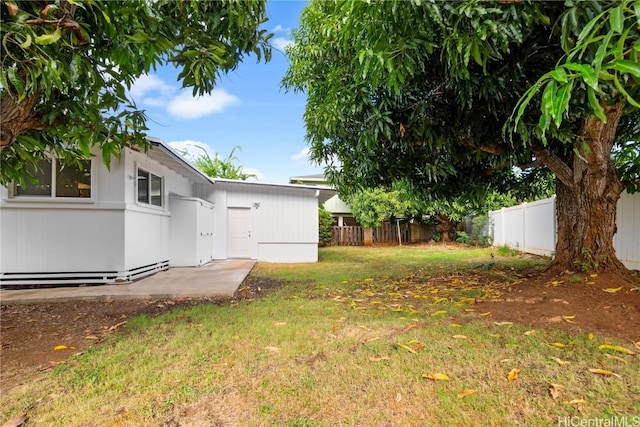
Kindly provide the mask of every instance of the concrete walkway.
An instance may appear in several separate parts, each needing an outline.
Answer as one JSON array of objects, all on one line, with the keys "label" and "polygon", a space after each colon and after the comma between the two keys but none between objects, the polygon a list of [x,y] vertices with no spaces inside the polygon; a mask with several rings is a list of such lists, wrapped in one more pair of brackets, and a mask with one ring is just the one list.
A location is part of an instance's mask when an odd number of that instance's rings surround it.
[{"label": "concrete walkway", "polygon": [[111,285],[105,285],[16,290],[0,290],[0,300],[1,304],[18,303],[28,303],[66,301],[85,299],[101,300],[118,299],[170,298],[191,297],[231,297],[255,265],[256,260],[223,260],[213,262],[201,267],[173,268],[133,282]]}]

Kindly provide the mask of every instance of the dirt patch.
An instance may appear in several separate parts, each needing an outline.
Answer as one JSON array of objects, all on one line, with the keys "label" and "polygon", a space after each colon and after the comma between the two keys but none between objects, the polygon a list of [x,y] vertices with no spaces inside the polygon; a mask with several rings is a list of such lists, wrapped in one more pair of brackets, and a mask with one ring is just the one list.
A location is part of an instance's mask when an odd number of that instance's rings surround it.
[{"label": "dirt patch", "polygon": [[[231,304],[237,301],[258,298],[283,285],[283,282],[261,277],[249,276],[232,298],[215,300],[208,298],[189,299],[117,300],[100,301],[82,300],[69,302],[2,305],[0,313],[0,387],[4,392],[27,381],[40,371],[48,369],[93,345],[98,345],[108,335],[126,326],[127,319],[140,314],[158,315],[177,308],[205,304]],[[553,328],[576,332],[588,332],[625,341],[640,342],[640,289],[628,284],[621,285],[615,277],[571,274],[557,280],[542,279],[535,276],[529,277],[515,285],[500,289],[499,297],[478,302],[476,312],[491,312],[490,319],[494,321],[510,321],[538,328]],[[55,346],[65,345],[67,349],[53,351]]]},{"label": "dirt patch", "polygon": [[[6,391],[29,380],[35,373],[54,367],[73,355],[80,353],[92,345],[99,344],[110,334],[126,326],[127,319],[141,314],[158,315],[178,308],[206,304],[231,304],[239,300],[255,299],[282,284],[278,281],[249,277],[239,288],[233,298],[212,299],[207,298],[153,299],[123,300],[82,300],[61,302],[1,305],[0,310],[0,389]],[[59,345],[67,348],[54,350]]]},{"label": "dirt patch", "polygon": [[491,319],[495,321],[508,321],[540,328],[552,328],[575,332],[592,333],[625,341],[640,342],[640,280],[633,284],[621,282],[619,277],[600,274],[593,277],[587,274],[569,273],[559,278],[533,277],[505,291],[497,298],[480,301],[475,310],[479,312],[491,312]]}]

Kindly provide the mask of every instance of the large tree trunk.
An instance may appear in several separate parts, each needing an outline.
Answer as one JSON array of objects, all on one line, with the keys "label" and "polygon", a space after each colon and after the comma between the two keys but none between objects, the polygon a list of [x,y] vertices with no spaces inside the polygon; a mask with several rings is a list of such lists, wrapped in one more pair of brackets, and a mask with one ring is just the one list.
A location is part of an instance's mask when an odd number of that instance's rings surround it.
[{"label": "large tree trunk", "polygon": [[444,215],[437,214],[435,217],[440,223],[436,225],[435,230],[441,234],[441,242],[451,242],[452,238],[453,231],[455,230],[457,225],[455,221],[453,221]]},{"label": "large tree trunk", "polygon": [[568,187],[558,179],[556,186],[557,236],[556,255],[548,269],[558,273],[567,270],[575,270],[588,272],[603,271],[626,275],[626,268],[617,258],[613,244],[613,238],[616,231],[616,209],[622,186],[617,182],[607,182],[606,177],[596,179],[586,179],[573,189]]},{"label": "large tree trunk", "polygon": [[606,124],[596,118],[587,119],[582,124],[578,138],[578,154],[571,153],[565,160],[546,154],[542,160],[553,170],[557,177],[556,182],[557,241],[555,257],[549,266],[548,271],[557,274],[567,270],[578,271],[599,271],[628,276],[630,273],[618,259],[613,246],[613,238],[616,231],[616,216],[617,202],[624,188],[619,176],[611,160],[611,152],[622,107],[618,105],[604,108],[608,119]]}]

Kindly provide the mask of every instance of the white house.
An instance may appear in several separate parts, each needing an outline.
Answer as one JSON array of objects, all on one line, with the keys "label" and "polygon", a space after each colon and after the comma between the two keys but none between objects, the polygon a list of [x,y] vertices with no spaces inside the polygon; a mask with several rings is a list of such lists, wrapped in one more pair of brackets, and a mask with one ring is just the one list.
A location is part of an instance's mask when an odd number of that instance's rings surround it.
[{"label": "white house", "polygon": [[0,285],[19,284],[104,283],[136,279],[171,267],[203,265],[214,259],[245,258],[271,262],[317,262],[318,224],[317,208],[336,193],[328,187],[250,182],[208,178],[160,140],[149,138],[151,146],[147,153],[125,148],[119,160],[114,159],[108,169],[98,157],[85,161],[81,168],[69,165],[63,168],[57,159],[42,160],[38,184],[0,186]]},{"label": "white house", "polygon": [[[338,195],[334,195],[324,203],[325,209],[331,213],[337,226],[350,226],[357,225],[357,222],[352,214],[351,207],[339,198]],[[314,174],[312,175],[294,176],[289,178],[289,182],[299,184],[313,186],[327,186],[328,182],[323,174]]]}]

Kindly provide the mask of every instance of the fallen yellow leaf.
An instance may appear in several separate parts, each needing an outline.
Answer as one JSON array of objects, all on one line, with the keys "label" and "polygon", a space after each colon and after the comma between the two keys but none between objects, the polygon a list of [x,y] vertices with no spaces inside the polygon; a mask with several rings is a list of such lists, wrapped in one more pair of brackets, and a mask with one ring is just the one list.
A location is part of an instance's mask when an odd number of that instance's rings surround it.
[{"label": "fallen yellow leaf", "polygon": [[24,414],[16,415],[5,422],[2,426],[3,427],[18,427],[22,425],[23,423],[27,421],[28,417],[26,413]]},{"label": "fallen yellow leaf", "polygon": [[640,350],[640,341],[636,342],[633,343],[635,347],[639,350]]},{"label": "fallen yellow leaf", "polygon": [[517,368],[513,368],[509,373],[507,377],[508,381],[511,382],[516,380],[518,376],[518,375],[521,370]]},{"label": "fallen yellow leaf", "polygon": [[379,337],[373,337],[375,338],[371,338],[363,340],[362,343],[365,344],[375,341],[379,340],[381,338]]},{"label": "fallen yellow leaf", "polygon": [[75,349],[75,347],[71,347],[64,345],[58,345],[54,347],[53,351],[57,351],[71,349]]},{"label": "fallen yellow leaf", "polygon": [[476,390],[470,389],[466,389],[461,392],[457,394],[458,399],[459,398],[463,398],[472,394],[476,393]]},{"label": "fallen yellow leaf", "polygon": [[608,354],[605,354],[606,357],[610,359],[616,360],[625,363],[623,364],[628,364],[627,360],[624,359],[620,357]]},{"label": "fallen yellow leaf", "polygon": [[480,316],[488,316],[492,313],[490,312],[486,312],[482,313],[479,313]]},{"label": "fallen yellow leaf", "polygon": [[454,328],[460,328],[463,326],[460,324],[452,323],[450,326]]},{"label": "fallen yellow leaf", "polygon": [[535,334],[537,332],[534,330],[531,330],[524,332],[525,337],[526,336],[530,336]]},{"label": "fallen yellow leaf", "polygon": [[268,346],[264,349],[273,354],[281,353],[280,352],[280,348],[272,346]]},{"label": "fallen yellow leaf", "polygon": [[93,335],[88,335],[90,336],[85,336],[84,339],[94,340],[98,340],[99,339],[98,337]]},{"label": "fallen yellow leaf", "polygon": [[565,348],[565,345],[563,343],[557,342],[552,342],[554,343],[550,343],[549,345],[554,347],[561,348]]},{"label": "fallen yellow leaf", "polygon": [[603,288],[602,290],[609,293],[615,293],[621,290],[622,288],[623,287],[620,287],[616,288]]},{"label": "fallen yellow leaf", "polygon": [[500,363],[507,363],[512,361],[514,359],[504,359],[500,360]]},{"label": "fallen yellow leaf", "polygon": [[592,373],[601,375],[606,376],[615,376],[621,379],[623,378],[619,375],[609,370],[599,369],[589,368],[588,371]]},{"label": "fallen yellow leaf", "polygon": [[571,320],[575,318],[577,316],[573,315],[565,315],[567,316],[563,316],[561,317],[565,320]]},{"label": "fallen yellow leaf", "polygon": [[594,274],[590,274],[591,279],[592,278],[596,278],[598,276],[597,273],[592,273]]},{"label": "fallen yellow leaf", "polygon": [[442,315],[447,313],[447,311],[445,310],[438,310],[431,314],[432,318],[433,316],[437,316]]},{"label": "fallen yellow leaf", "polygon": [[583,399],[574,399],[570,401],[565,401],[564,404],[577,405],[586,403],[587,402]]},{"label": "fallen yellow leaf", "polygon": [[603,350],[607,349],[618,352],[630,355],[635,355],[636,353],[628,349],[623,347],[606,344],[603,344],[599,346],[599,350]]},{"label": "fallen yellow leaf", "polygon": [[559,365],[564,367],[565,366],[571,363],[567,361],[564,361],[556,357],[551,357],[552,360],[556,361]]},{"label": "fallen yellow leaf", "polygon": [[436,380],[449,381],[450,379],[446,374],[442,373],[434,373],[436,374],[424,373],[426,374],[422,374],[422,378],[430,379],[432,380]]},{"label": "fallen yellow leaf", "polygon": [[595,339],[594,338],[594,334],[593,333],[589,333],[588,335],[588,339],[591,340]]},{"label": "fallen yellow leaf", "polygon": [[509,326],[513,325],[513,322],[505,321],[501,322],[494,322],[495,325],[500,326]]},{"label": "fallen yellow leaf", "polygon": [[559,384],[550,384],[549,389],[549,391],[553,399],[555,399],[559,397],[559,395],[560,391],[564,389],[564,386],[563,386]]},{"label": "fallen yellow leaf", "polygon": [[467,336],[463,335],[453,335],[452,338],[457,339],[467,339]]},{"label": "fallen yellow leaf", "polygon": [[387,356],[382,356],[378,357],[369,357],[368,361],[369,360],[371,362],[377,362],[382,361],[391,360],[391,358]]},{"label": "fallen yellow leaf", "polygon": [[416,354],[418,353],[413,349],[403,344],[398,343],[397,346],[411,353]]}]

